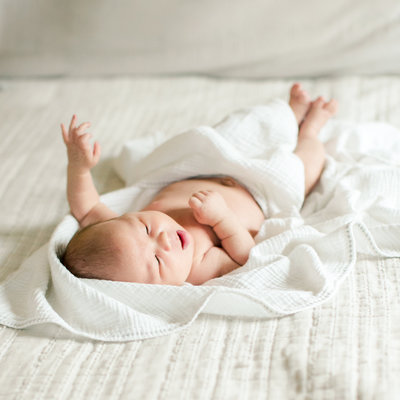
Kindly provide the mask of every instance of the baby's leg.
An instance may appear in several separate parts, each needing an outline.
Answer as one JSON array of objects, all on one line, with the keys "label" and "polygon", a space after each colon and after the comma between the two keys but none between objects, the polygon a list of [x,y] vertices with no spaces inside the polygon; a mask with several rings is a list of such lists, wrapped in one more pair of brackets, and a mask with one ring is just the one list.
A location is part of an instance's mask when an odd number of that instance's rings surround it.
[{"label": "baby's leg", "polygon": [[310,137],[317,138],[318,134],[320,130],[333,115],[335,115],[338,107],[337,101],[333,99],[328,102],[324,101],[323,97],[318,97],[313,103],[312,101],[309,111],[300,127],[299,134],[299,139],[302,137]]},{"label": "baby's leg", "polygon": [[289,105],[292,109],[297,121],[298,125],[300,125],[304,119],[311,105],[311,100],[309,94],[303,89],[299,83],[295,83],[291,88],[290,93]]},{"label": "baby's leg", "polygon": [[317,182],[322,172],[325,160],[325,152],[324,147],[318,136],[321,129],[326,123],[337,111],[338,105],[336,100],[325,102],[323,98],[319,96],[312,104],[304,120],[300,126],[297,146],[294,152],[303,162],[305,171],[305,196],[309,193]]}]

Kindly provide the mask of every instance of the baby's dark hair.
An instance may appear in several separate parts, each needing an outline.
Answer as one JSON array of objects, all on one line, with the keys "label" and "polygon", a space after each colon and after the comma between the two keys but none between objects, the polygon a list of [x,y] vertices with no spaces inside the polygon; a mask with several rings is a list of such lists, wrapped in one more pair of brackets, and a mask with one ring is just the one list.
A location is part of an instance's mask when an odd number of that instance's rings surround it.
[{"label": "baby's dark hair", "polygon": [[85,227],[77,231],[68,244],[60,260],[65,267],[74,275],[79,278],[98,279],[107,279],[111,280],[113,265],[115,261],[115,249],[112,241],[109,240],[101,235],[96,235],[96,227],[103,222],[99,222]]}]

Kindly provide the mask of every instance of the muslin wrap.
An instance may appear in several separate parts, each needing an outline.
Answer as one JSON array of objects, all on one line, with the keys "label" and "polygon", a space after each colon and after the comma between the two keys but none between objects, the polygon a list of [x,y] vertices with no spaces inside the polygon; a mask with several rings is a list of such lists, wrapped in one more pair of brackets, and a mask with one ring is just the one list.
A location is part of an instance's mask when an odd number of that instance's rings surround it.
[{"label": "muslin wrap", "polygon": [[36,251],[12,274],[0,284],[0,323],[15,328],[23,328],[40,324],[56,324],[79,336],[107,341],[127,341],[164,335],[187,327],[201,312],[240,317],[275,318],[316,306],[332,296],[351,270],[359,256],[375,259],[400,256],[400,131],[384,123],[357,124],[336,120],[329,121],[319,135],[327,150],[325,167],[319,183],[304,202],[304,168],[299,158],[293,154],[297,141],[298,127],[293,114],[286,102],[275,100],[264,106],[253,107],[235,112],[213,127],[204,126],[184,132],[165,141],[163,135],[157,134],[128,142],[115,162],[116,170],[128,187],[102,196],[102,200],[117,213],[142,209],[163,186],[174,181],[195,176],[229,175],[235,178],[250,191],[262,209],[266,218],[259,232],[247,263],[229,274],[197,286],[186,284],[179,286],[140,284],[75,278],[60,262],[58,257],[78,228],[78,222],[69,214],[61,221],[47,244]]}]

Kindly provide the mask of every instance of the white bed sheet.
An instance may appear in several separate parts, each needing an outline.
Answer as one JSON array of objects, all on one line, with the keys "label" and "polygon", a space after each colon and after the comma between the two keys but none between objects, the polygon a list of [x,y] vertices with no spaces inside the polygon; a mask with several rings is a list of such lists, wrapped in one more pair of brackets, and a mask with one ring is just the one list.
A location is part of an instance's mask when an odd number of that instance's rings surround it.
[{"label": "white bed sheet", "polygon": [[[107,343],[74,339],[61,329],[49,326],[27,330],[15,330],[0,326],[0,398],[114,399],[225,398],[338,398],[345,399],[368,398],[395,398],[400,392],[400,259],[377,261],[360,255],[357,264],[334,298],[321,306],[283,318],[266,321],[227,318],[208,315],[200,316],[189,328],[168,336],[129,343]],[[169,136],[201,124],[213,124],[234,109],[260,103],[272,97],[285,97],[292,82],[279,80],[251,82],[197,78],[119,79],[105,80],[60,80],[2,81],[0,93],[0,138],[1,142],[0,183],[1,208],[0,213],[0,280],[16,269],[27,256],[48,240],[55,226],[67,211],[65,195],[65,173],[66,159],[58,125],[77,112],[79,119],[92,121],[93,131],[103,146],[103,160],[93,173],[100,192],[113,190],[123,186],[111,168],[111,161],[126,140],[156,130],[164,131]],[[339,118],[363,122],[377,120],[388,122],[400,129],[400,77],[365,78],[349,77],[301,81],[313,95],[335,96],[340,102]]]}]

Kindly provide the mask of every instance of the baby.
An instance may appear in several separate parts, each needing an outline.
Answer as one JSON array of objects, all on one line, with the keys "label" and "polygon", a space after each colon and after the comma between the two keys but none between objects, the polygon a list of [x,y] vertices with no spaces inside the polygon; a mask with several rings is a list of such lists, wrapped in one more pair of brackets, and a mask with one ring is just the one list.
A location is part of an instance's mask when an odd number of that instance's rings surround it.
[{"label": "baby", "polygon": [[[78,220],[81,228],[70,241],[61,261],[77,277],[102,279],[118,281],[159,284],[181,285],[185,282],[198,285],[227,273],[245,264],[255,243],[254,238],[265,218],[259,206],[250,193],[231,177],[191,178],[173,183],[165,187],[140,211],[118,215],[101,202],[93,182],[90,170],[100,159],[100,145],[95,141],[93,148],[89,142],[90,134],[85,132],[91,123],[86,122],[76,127],[76,118],[74,114],[68,129],[61,123],[62,135],[68,154],[67,196],[72,215]],[[298,83],[291,87],[289,104],[299,125],[298,141],[294,152],[304,164],[305,176],[305,196],[309,193],[320,177],[325,161],[324,147],[318,138],[319,131],[337,110],[337,103],[334,99],[327,102],[321,97],[312,102],[307,92]]]}]

